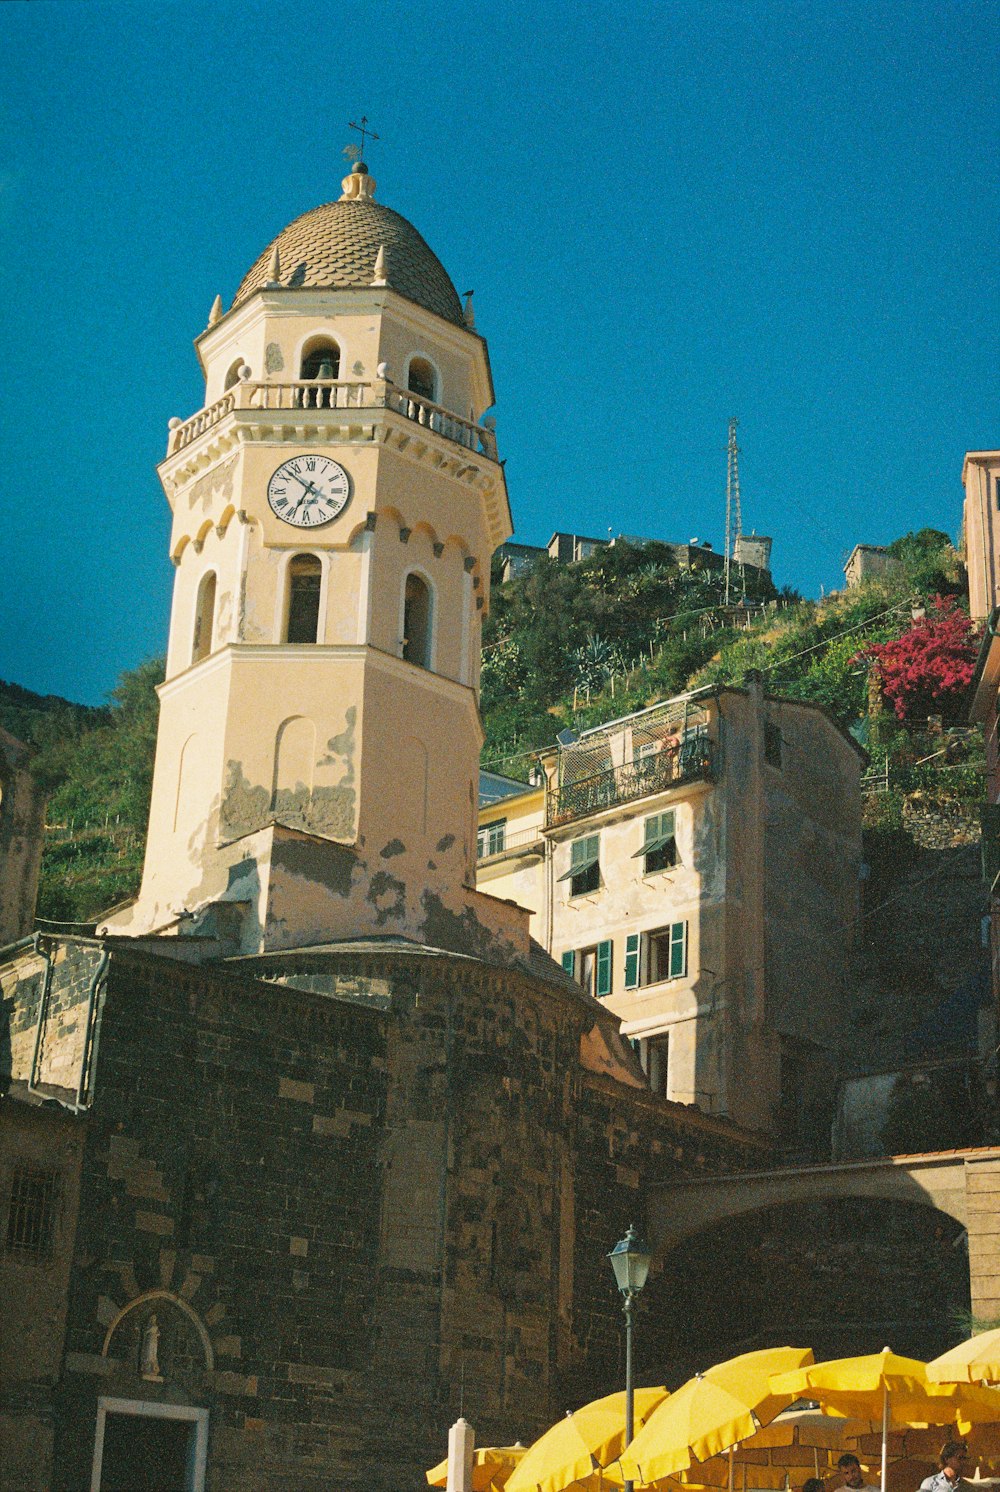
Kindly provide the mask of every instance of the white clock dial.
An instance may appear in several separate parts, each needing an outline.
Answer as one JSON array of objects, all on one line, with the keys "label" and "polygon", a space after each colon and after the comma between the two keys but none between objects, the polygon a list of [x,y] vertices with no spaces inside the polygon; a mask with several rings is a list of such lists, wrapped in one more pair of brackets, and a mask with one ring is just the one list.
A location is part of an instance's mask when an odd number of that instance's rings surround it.
[{"label": "white clock dial", "polygon": [[320,455],[307,454],[291,458],[282,463],[273,474],[268,484],[267,494],[269,506],[280,519],[298,528],[312,528],[328,523],[344,509],[350,496],[350,484],[348,474],[340,464],[330,458]]}]

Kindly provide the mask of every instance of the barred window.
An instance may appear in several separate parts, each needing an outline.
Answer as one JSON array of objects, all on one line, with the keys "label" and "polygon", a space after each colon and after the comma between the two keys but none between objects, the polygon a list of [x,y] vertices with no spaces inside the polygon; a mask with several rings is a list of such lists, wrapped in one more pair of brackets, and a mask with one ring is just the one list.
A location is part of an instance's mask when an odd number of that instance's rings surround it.
[{"label": "barred window", "polygon": [[59,1174],[54,1171],[23,1167],[18,1167],[14,1172],[11,1189],[6,1232],[6,1252],[26,1259],[41,1260],[50,1258],[52,1253],[59,1193]]}]

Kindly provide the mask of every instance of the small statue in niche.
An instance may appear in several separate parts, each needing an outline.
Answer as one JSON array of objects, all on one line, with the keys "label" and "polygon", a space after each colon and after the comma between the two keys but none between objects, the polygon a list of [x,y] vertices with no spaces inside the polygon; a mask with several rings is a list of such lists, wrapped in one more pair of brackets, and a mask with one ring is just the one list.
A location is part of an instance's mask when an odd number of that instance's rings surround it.
[{"label": "small statue in niche", "polygon": [[149,1319],[143,1332],[140,1356],[140,1373],[144,1380],[154,1382],[163,1382],[158,1360],[158,1352],[160,1332],[156,1316],[154,1313]]}]

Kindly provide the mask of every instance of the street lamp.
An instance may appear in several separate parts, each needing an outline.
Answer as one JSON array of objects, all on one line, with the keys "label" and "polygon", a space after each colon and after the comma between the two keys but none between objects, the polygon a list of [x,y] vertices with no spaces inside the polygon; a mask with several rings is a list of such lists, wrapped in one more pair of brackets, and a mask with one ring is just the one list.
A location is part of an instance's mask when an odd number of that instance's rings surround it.
[{"label": "street lamp", "polygon": [[[629,1445],[634,1435],[634,1393],[632,1369],[632,1320],[633,1301],[645,1285],[649,1270],[651,1257],[648,1247],[639,1237],[631,1224],[625,1236],[608,1255],[612,1265],[618,1287],[624,1297],[624,1311],[626,1322],[626,1405],[625,1444]],[[625,1481],[625,1492],[633,1492],[633,1482]]]}]

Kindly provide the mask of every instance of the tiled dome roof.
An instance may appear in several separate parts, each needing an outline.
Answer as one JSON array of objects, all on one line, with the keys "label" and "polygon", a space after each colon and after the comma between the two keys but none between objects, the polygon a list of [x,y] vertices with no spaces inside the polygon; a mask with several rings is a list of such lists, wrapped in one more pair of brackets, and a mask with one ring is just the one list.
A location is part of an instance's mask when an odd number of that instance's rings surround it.
[{"label": "tiled dome roof", "polygon": [[[370,286],[376,278],[376,262],[380,248],[385,248],[385,283],[415,303],[458,325],[465,325],[459,297],[445,269],[418,231],[399,212],[374,201],[367,192],[321,205],[296,218],[266,248],[243,279],[234,298],[234,306],[271,281],[274,251],[279,255],[279,284],[288,287],[348,288]],[[364,176],[364,181],[374,190],[374,182]]]}]

